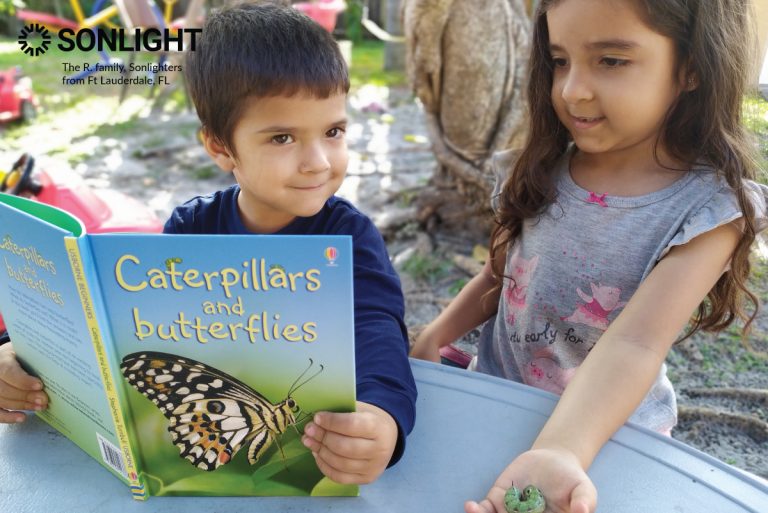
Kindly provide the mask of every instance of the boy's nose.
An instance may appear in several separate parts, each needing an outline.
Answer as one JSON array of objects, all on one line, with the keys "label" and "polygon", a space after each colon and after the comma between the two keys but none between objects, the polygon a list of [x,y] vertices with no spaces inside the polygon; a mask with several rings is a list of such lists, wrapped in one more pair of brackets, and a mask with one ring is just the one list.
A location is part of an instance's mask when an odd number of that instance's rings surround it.
[{"label": "boy's nose", "polygon": [[572,68],[565,76],[561,78],[561,96],[568,104],[573,104],[593,99],[594,95],[589,79],[586,75],[587,74]]},{"label": "boy's nose", "polygon": [[300,172],[309,173],[317,173],[327,171],[330,167],[330,162],[321,144],[313,144],[306,147],[303,153],[300,168]]}]

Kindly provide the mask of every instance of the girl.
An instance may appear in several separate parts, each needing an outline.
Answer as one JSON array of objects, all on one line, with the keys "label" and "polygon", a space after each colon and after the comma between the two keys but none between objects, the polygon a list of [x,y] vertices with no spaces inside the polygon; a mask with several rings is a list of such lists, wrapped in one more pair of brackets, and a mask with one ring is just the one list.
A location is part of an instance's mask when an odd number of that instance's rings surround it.
[{"label": "girl", "polygon": [[467,502],[466,513],[503,512],[503,496],[508,487],[538,486],[553,512],[586,513],[596,509],[597,493],[586,472],[598,451],[626,420],[668,434],[676,422],[675,396],[663,364],[668,351],[694,312],[690,331],[723,329],[736,318],[751,322],[741,307],[745,298],[757,303],[745,287],[750,268],[748,258],[751,244],[764,223],[766,207],[762,188],[750,180],[756,170],[749,143],[740,122],[741,103],[750,66],[750,12],[748,0],[543,0],[536,11],[529,87],[531,128],[526,146],[513,165],[508,154],[497,159],[498,168],[512,171],[496,198],[497,225],[491,236],[491,256],[482,273],[473,279],[444,312],[417,337],[412,355],[439,362],[439,349],[487,319],[479,345],[475,369],[563,394],[532,447],[504,469],[482,503]]}]

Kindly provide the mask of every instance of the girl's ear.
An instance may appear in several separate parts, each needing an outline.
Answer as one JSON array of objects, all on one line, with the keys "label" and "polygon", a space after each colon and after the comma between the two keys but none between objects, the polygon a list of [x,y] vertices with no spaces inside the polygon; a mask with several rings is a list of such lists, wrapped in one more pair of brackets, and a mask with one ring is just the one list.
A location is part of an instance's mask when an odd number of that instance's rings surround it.
[{"label": "girl's ear", "polygon": [[205,150],[219,168],[225,172],[232,172],[236,164],[235,158],[230,153],[223,143],[214,136],[210,134],[207,130],[203,129],[200,136],[202,140]]},{"label": "girl's ear", "polygon": [[699,87],[699,79],[698,75],[695,71],[691,71],[690,66],[684,66],[680,71],[679,78],[680,76],[681,90],[685,92],[691,92]]},{"label": "girl's ear", "polygon": [[687,74],[683,88],[683,91],[690,92],[698,88],[699,82],[697,75],[693,73]]}]

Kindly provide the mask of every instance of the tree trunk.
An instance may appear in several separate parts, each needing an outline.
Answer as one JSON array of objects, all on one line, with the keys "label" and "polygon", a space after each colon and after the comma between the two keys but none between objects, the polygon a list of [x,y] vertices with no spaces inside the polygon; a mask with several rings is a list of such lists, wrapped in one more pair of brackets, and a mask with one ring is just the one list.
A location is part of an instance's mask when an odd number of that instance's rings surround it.
[{"label": "tree trunk", "polygon": [[489,230],[491,225],[490,196],[495,180],[490,159],[495,152],[521,146],[525,136],[526,114],[524,91],[526,68],[530,44],[530,23],[523,0],[402,0],[408,77],[414,92],[423,103],[429,135],[439,166],[430,184],[419,200],[421,221],[430,229],[442,224],[453,230]]},{"label": "tree trunk", "polygon": [[[385,41],[384,68],[387,71],[403,71],[405,68],[405,46],[402,42]],[[403,36],[400,12],[401,8],[401,0],[385,0],[384,7],[385,11],[384,16],[385,23],[384,28],[388,33],[394,36]]]}]

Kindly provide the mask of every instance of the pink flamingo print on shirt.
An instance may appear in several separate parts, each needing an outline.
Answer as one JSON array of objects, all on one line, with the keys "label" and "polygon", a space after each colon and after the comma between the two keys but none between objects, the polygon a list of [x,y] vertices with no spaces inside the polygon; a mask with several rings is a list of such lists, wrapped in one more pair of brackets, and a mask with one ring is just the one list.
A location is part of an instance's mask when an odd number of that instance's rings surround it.
[{"label": "pink flamingo print on shirt", "polygon": [[560,317],[565,321],[583,324],[603,330],[607,329],[609,322],[608,317],[613,311],[626,305],[626,302],[620,302],[621,289],[615,287],[605,286],[601,284],[590,283],[592,292],[592,296],[587,295],[579,288],[576,289],[578,295],[585,303],[577,306],[575,311],[569,317]]},{"label": "pink flamingo print on shirt", "polygon": [[522,374],[523,380],[526,384],[561,395],[576,372],[577,368],[563,368],[560,364],[550,348],[542,348],[531,354],[532,358],[522,369]]},{"label": "pink flamingo print on shirt", "polygon": [[505,288],[504,293],[508,309],[507,320],[510,324],[514,324],[515,320],[515,313],[523,310],[526,305],[527,290],[538,263],[538,255],[528,260],[523,258],[518,254],[512,257],[509,268],[510,275],[509,285]]}]

